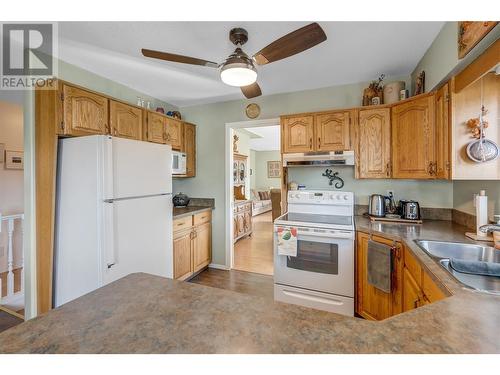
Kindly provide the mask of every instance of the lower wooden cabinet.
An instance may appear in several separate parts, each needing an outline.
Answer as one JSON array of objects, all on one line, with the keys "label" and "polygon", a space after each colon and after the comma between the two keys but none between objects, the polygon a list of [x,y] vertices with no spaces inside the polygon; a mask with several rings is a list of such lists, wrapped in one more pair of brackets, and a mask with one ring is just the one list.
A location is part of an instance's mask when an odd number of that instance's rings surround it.
[{"label": "lower wooden cabinet", "polygon": [[178,219],[174,219],[173,250],[174,279],[178,279],[183,280],[187,279],[210,264],[211,260],[211,244],[212,240],[211,229],[211,211],[207,211]]},{"label": "lower wooden cabinet", "polygon": [[186,278],[190,276],[192,272],[192,231],[193,230],[190,229],[174,233],[173,243],[174,269],[174,279],[182,279]]},{"label": "lower wooden cabinet", "polygon": [[382,243],[393,247],[392,280],[392,289],[390,293],[386,293],[369,284],[367,274],[368,267],[367,263],[369,234],[358,231],[356,239],[356,313],[364,318],[372,320],[382,320],[392,316],[445,298],[447,295],[429,273],[425,271],[418,261],[412,254],[410,250],[401,243],[378,235],[372,235],[371,239],[376,242]]},{"label": "lower wooden cabinet", "polygon": [[368,242],[370,238],[368,234],[361,232],[357,232],[356,272],[356,278],[357,282],[356,289],[356,312],[361,316],[370,320],[381,320],[401,312],[402,284],[401,272],[402,258],[402,244],[398,242],[378,236],[373,236],[372,240],[386,245],[393,246],[394,258],[392,279],[393,283],[391,293],[386,293],[376,288],[368,283],[368,268],[367,264],[368,252]]},{"label": "lower wooden cabinet", "polygon": [[211,258],[211,223],[206,223],[195,227],[193,257],[193,272],[196,272],[207,266],[210,262]]}]

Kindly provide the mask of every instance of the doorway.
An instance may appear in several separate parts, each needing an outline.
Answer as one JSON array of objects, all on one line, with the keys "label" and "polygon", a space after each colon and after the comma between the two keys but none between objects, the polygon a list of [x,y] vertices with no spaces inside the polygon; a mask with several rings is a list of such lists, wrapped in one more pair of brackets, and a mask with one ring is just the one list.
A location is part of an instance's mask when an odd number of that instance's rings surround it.
[{"label": "doorway", "polygon": [[[230,265],[230,269],[268,275],[273,275],[273,204],[275,214],[280,211],[280,197],[281,187],[280,120],[276,119],[248,121],[226,124],[226,205],[227,209],[226,218],[226,255],[226,264]],[[273,193],[275,200],[270,199]]]}]

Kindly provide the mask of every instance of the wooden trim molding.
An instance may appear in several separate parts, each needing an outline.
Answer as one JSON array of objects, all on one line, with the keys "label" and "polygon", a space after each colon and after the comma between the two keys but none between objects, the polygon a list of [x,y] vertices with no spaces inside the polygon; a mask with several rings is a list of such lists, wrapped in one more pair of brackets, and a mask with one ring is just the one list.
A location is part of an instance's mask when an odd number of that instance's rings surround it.
[{"label": "wooden trim molding", "polygon": [[37,285],[37,315],[46,312],[52,308],[53,247],[54,243],[55,203],[56,177],[57,149],[57,136],[56,131],[60,118],[60,99],[59,90],[46,90],[40,89],[35,91],[35,211]]},{"label": "wooden trim molding", "polygon": [[455,76],[454,83],[454,91],[456,94],[479,79],[485,74],[493,69],[496,65],[500,63],[500,39],[497,39],[491,46],[461,72]]}]

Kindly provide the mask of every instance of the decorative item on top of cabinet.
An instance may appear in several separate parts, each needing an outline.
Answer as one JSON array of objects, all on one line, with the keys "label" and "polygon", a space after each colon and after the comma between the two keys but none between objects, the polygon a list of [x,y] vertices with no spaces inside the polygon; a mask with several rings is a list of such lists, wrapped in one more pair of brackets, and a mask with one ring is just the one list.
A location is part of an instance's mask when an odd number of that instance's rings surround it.
[{"label": "decorative item on top of cabinet", "polygon": [[314,128],[316,141],[315,146],[315,151],[337,151],[350,150],[350,136],[351,112],[343,110],[344,111],[335,111],[327,113],[318,114],[314,116]]},{"label": "decorative item on top of cabinet", "polygon": [[114,136],[131,139],[140,140],[142,139],[143,113],[141,109],[117,101],[111,100],[109,109],[111,133]]},{"label": "decorative item on top of cabinet", "polygon": [[414,95],[419,95],[424,93],[425,91],[425,71],[423,71],[416,77],[415,84],[415,88]]},{"label": "decorative item on top of cabinet", "polygon": [[182,122],[178,120],[172,118],[166,117],[166,143],[171,145],[173,149],[177,150],[181,150],[183,146],[183,135]]},{"label": "decorative item on top of cabinet", "polygon": [[146,123],[144,127],[144,139],[150,142],[165,144],[166,142],[166,135],[167,117],[161,114],[149,111],[147,111],[145,118]]},{"label": "decorative item on top of cabinet", "polygon": [[458,49],[459,59],[464,58],[476,44],[488,34],[496,25],[499,21],[462,21],[459,22],[458,45]]},{"label": "decorative item on top of cabinet", "polygon": [[383,92],[384,104],[392,104],[398,102],[400,99],[400,94],[402,90],[405,90],[405,82],[403,81],[394,81],[396,82],[391,82],[384,85],[383,88]]},{"label": "decorative item on top of cabinet", "polygon": [[432,179],[436,177],[435,146],[435,97],[433,93],[423,95],[417,98],[392,106],[392,178],[420,179]]},{"label": "decorative item on top of cabinet", "polygon": [[110,134],[108,119],[108,100],[107,98],[91,92],[78,88],[64,84],[62,90],[61,98],[63,107],[63,116],[59,133],[67,135],[80,136],[98,134]]},{"label": "decorative item on top of cabinet", "polygon": [[379,104],[383,104],[383,87],[382,83],[385,76],[383,73],[378,79],[378,80],[370,82],[368,88],[365,88],[363,94],[362,106],[367,106],[372,105],[372,100],[375,96],[379,98]]},{"label": "decorative item on top of cabinet", "polygon": [[390,108],[381,108],[379,109],[363,109],[359,110],[358,132],[358,161],[357,166],[358,174],[358,178],[391,178],[391,133]]},{"label": "decorative item on top of cabinet", "polygon": [[183,125],[184,137],[183,135],[184,142],[184,146],[183,150],[186,154],[186,177],[194,177],[196,174],[196,125],[189,123],[184,122]]},{"label": "decorative item on top of cabinet", "polygon": [[282,153],[306,152],[314,151],[314,143],[313,139],[314,135],[314,120],[313,115],[307,115],[303,116],[283,116],[281,119],[281,129]]}]

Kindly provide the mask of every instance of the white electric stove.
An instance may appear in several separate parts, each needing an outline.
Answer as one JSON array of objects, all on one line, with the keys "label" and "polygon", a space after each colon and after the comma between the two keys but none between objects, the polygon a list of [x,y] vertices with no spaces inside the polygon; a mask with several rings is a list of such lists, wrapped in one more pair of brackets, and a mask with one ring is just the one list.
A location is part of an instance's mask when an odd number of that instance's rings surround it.
[{"label": "white electric stove", "polygon": [[[274,239],[274,298],[278,301],[296,304],[350,316],[354,316],[354,239],[355,235],[353,218],[354,212],[354,196],[352,192],[310,190],[288,191],[288,212],[275,220],[274,225],[275,232]],[[297,228],[297,257],[277,255],[277,230],[279,228]]]}]

